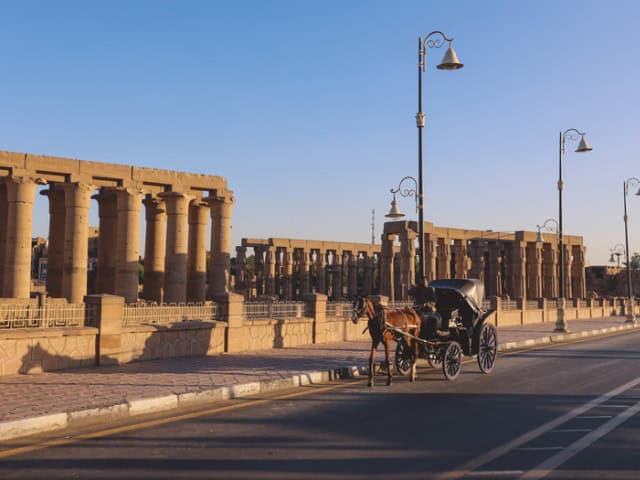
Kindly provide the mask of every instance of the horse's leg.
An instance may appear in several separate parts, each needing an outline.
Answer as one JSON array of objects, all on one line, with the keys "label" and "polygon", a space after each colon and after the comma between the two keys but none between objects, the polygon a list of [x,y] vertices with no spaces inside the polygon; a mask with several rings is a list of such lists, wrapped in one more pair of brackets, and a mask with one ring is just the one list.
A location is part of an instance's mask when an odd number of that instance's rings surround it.
[{"label": "horse's leg", "polygon": [[392,372],[390,360],[390,348],[391,340],[390,336],[384,334],[383,339],[385,350],[385,355],[387,367],[387,385],[391,385],[392,381]]},{"label": "horse's leg", "polygon": [[368,386],[371,387],[374,385],[374,369],[376,350],[379,341],[372,339],[372,343],[370,355],[369,360],[369,369]]},{"label": "horse's leg", "polygon": [[417,361],[419,353],[419,344],[416,340],[412,340],[413,346],[413,359],[412,370],[411,374],[410,379],[411,382],[415,381],[417,377]]}]

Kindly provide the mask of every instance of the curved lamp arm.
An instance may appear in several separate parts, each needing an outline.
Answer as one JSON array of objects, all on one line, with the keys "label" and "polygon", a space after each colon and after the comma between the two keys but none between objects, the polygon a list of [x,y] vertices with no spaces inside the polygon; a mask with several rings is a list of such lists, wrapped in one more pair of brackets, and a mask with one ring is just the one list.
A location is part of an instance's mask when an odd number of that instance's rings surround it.
[{"label": "curved lamp arm", "polygon": [[[418,196],[417,189],[418,191],[418,186],[417,182],[415,178],[411,176],[404,176],[399,183],[397,188],[393,189],[393,188],[389,190],[393,194],[399,193],[402,197],[409,197],[413,196],[415,200],[416,206],[416,211],[418,211]],[[415,186],[412,188],[402,188],[402,184],[406,181],[412,181]]]}]

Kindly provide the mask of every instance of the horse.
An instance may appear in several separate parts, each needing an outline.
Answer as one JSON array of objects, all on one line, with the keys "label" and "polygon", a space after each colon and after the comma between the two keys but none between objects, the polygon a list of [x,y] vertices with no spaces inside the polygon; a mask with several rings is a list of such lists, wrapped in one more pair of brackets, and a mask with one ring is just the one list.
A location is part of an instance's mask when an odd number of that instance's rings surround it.
[{"label": "horse", "polygon": [[[420,316],[412,308],[405,308],[400,310],[386,309],[382,306],[373,302],[366,296],[356,298],[353,304],[352,323],[357,324],[359,318],[366,315],[368,319],[368,328],[372,342],[369,360],[369,367],[368,386],[372,387],[374,383],[374,361],[377,347],[381,341],[385,348],[385,352],[387,368],[387,385],[391,385],[392,379],[390,356],[390,350],[391,340],[395,339],[398,334],[393,332],[389,327],[402,330],[418,338],[421,322]],[[409,380],[413,382],[416,378],[416,360],[418,356],[419,343],[410,338],[408,344],[413,347],[413,365]]]}]

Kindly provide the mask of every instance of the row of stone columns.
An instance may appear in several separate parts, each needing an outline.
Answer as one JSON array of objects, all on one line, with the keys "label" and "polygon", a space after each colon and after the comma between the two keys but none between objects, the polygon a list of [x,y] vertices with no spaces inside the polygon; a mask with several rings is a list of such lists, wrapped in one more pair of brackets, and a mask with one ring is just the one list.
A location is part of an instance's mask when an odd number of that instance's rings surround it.
[{"label": "row of stone columns", "polygon": [[[128,304],[138,299],[139,270],[140,212],[143,196],[140,190],[121,188],[103,188],[93,197],[94,185],[81,182],[55,182],[42,192],[49,200],[49,234],[47,291],[50,296],[66,298],[70,303],[81,303],[87,291],[89,209],[92,198],[98,201],[100,223],[96,291],[100,293],[108,293],[123,296]],[[161,302],[203,301],[207,297],[228,293],[230,274],[231,223],[233,197],[210,197],[200,200],[182,192],[163,192],[154,197],[148,195],[144,202],[146,208],[145,275],[143,294],[145,299]],[[30,176],[10,176],[0,183],[0,225],[5,226],[0,233],[0,290],[2,297],[29,298],[31,285],[31,247],[34,197],[37,184],[46,182]],[[209,214],[212,219],[210,265],[211,277],[207,279],[206,239]]]},{"label": "row of stone columns", "polygon": [[[236,290],[248,297],[253,296],[251,284],[255,285],[255,295],[277,296],[283,299],[292,299],[313,292],[329,294],[335,299],[341,299],[344,295],[353,296],[363,292],[372,293],[374,284],[374,260],[371,256],[357,252],[346,251],[342,252],[298,249],[270,246],[254,246],[255,279],[249,279],[246,274],[246,246],[238,246],[236,250],[236,273],[235,284]],[[332,258],[329,263],[330,254]]]}]

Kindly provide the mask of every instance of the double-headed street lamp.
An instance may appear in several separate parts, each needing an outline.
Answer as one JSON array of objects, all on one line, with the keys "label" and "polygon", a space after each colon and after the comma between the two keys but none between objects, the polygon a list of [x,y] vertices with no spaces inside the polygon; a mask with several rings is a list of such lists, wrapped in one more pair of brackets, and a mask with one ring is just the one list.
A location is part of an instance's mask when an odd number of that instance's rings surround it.
[{"label": "double-headed street lamp", "polygon": [[615,263],[617,260],[617,265],[619,268],[620,264],[620,258],[623,254],[624,256],[626,252],[625,246],[620,243],[619,243],[609,250],[611,254],[609,260],[610,263]]},{"label": "double-headed street lamp", "polygon": [[462,68],[463,64],[459,60],[455,51],[452,46],[453,38],[448,38],[442,31],[431,31],[425,38],[419,37],[418,64],[418,112],[416,115],[416,125],[418,129],[418,212],[419,258],[417,276],[417,282],[421,285],[424,281],[425,264],[424,257],[424,205],[423,182],[423,155],[422,151],[423,139],[423,130],[425,126],[425,115],[422,108],[422,72],[426,71],[427,59],[427,50],[430,48],[439,48],[443,46],[445,41],[449,44],[442,61],[437,67],[439,70],[456,70]]},{"label": "double-headed street lamp", "polygon": [[562,332],[568,332],[564,316],[564,262],[563,239],[563,222],[562,199],[563,182],[562,177],[562,170],[565,147],[565,140],[577,141],[580,136],[579,144],[575,152],[580,153],[591,151],[592,149],[586,141],[584,133],[572,128],[560,133],[559,146],[559,177],[557,186],[559,194],[559,220],[558,224],[559,272],[559,297],[561,304],[558,311],[558,319],[556,324],[555,331]]},{"label": "double-headed street lamp", "polygon": [[[635,322],[633,303],[633,297],[631,281],[631,266],[629,246],[628,233],[627,199],[628,195],[629,186],[632,182],[640,185],[640,179],[635,177],[631,177],[624,181],[623,189],[624,195],[624,217],[625,235],[627,271],[627,290],[629,306],[629,311],[627,314],[627,323]],[[640,196],[640,188],[636,194],[636,195]]]}]

